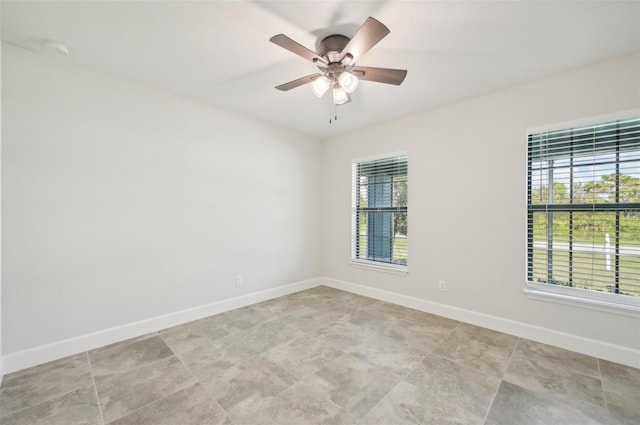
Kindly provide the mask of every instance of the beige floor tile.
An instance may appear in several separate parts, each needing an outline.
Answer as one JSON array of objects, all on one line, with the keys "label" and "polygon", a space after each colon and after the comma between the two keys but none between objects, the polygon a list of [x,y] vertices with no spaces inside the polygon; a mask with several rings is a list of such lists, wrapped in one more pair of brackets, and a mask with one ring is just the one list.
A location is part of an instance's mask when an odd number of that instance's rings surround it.
[{"label": "beige floor tile", "polygon": [[153,403],[147,405],[126,416],[109,423],[109,425],[230,425],[231,421],[226,413],[215,400],[206,394],[200,385],[196,384],[176,392]]},{"label": "beige floor tile", "polygon": [[461,408],[477,416],[484,417],[498,388],[500,380],[494,377],[434,355],[426,357],[420,365],[410,373],[406,379],[407,382],[430,393],[438,394],[440,398],[444,398],[452,404]]},{"label": "beige floor tile", "polygon": [[356,417],[361,418],[387,394],[401,380],[394,373],[356,358],[346,353],[327,365],[314,374],[305,379],[305,382],[315,390],[321,393]]},{"label": "beige floor tile", "polygon": [[323,337],[335,348],[342,351],[348,351],[361,344],[374,342],[377,339],[384,339],[383,335],[375,330],[350,323],[351,322],[339,320],[341,321],[333,321],[319,328],[311,333],[317,337]]},{"label": "beige floor tile", "polygon": [[212,316],[160,331],[159,334],[164,341],[174,352],[178,354],[186,352],[203,345],[207,345],[216,340],[222,338],[231,334],[231,330],[227,324],[227,319],[222,319],[220,315]]},{"label": "beige floor tile", "polygon": [[178,390],[195,384],[196,380],[190,372],[177,357],[171,356],[152,363],[146,364],[138,368],[124,372],[100,376],[95,379],[97,391],[105,421],[108,422],[130,413],[146,405],[164,397]]},{"label": "beige floor tile", "polygon": [[92,385],[91,373],[87,355],[83,353],[10,374],[4,377],[0,391],[0,417],[9,415],[13,412],[29,407],[60,396],[70,391]]},{"label": "beige floor tile", "polygon": [[280,316],[275,313],[271,312],[251,306],[225,312],[220,314],[220,321],[222,319],[232,334],[234,333],[242,331],[267,321],[274,320]]},{"label": "beige floor tile", "polygon": [[631,417],[635,416],[640,424],[640,369],[630,367],[598,359],[602,378],[602,384],[607,404],[610,410],[614,410],[623,415]]},{"label": "beige floor tile", "polygon": [[304,335],[304,333],[288,323],[287,319],[282,319],[278,319],[265,322],[243,331],[235,335],[239,343],[247,347],[247,349],[258,353],[262,353],[281,344],[291,341]]},{"label": "beige floor tile", "polygon": [[216,362],[208,370],[208,379],[199,379],[204,389],[216,399],[232,418],[242,411],[242,404],[248,399],[258,397],[269,397],[277,395],[295,383],[297,379],[283,368],[268,360],[259,357],[247,358],[229,357]]},{"label": "beige floor tile", "polygon": [[180,354],[179,357],[190,371],[201,381],[203,381],[213,378],[221,373],[225,368],[251,358],[257,356],[257,353],[240,344],[234,336],[222,338],[207,345],[200,346],[190,351]]},{"label": "beige floor tile", "polygon": [[375,335],[375,337],[368,338],[358,343],[347,349],[349,354],[359,359],[386,370],[391,373],[400,378],[404,378],[415,366],[421,362],[428,352],[421,348],[409,347],[398,341],[384,335]]},{"label": "beige floor tile", "polygon": [[514,336],[467,324],[460,324],[435,351],[435,354],[458,363],[501,378],[506,370],[510,358],[516,345],[518,338]]},{"label": "beige floor tile", "polygon": [[120,347],[139,341],[158,335],[154,332],[150,333],[125,340],[110,344],[91,350],[88,352],[90,356],[95,355],[98,353],[112,349],[118,347]]},{"label": "beige floor tile", "polygon": [[299,382],[276,396],[258,397],[252,397],[244,400],[232,416],[233,423],[239,425],[336,425],[342,422],[342,409],[322,394],[303,382]]},{"label": "beige floor tile", "polygon": [[287,322],[299,330],[303,332],[312,334],[319,329],[324,327],[334,322],[343,321],[347,320],[349,317],[349,313],[344,312],[319,311],[306,306],[304,308],[295,311],[286,317]]},{"label": "beige floor tile", "polygon": [[588,403],[579,401],[569,397],[543,392],[542,393],[527,389],[504,381],[500,387],[484,425],[511,425],[515,424],[522,425],[557,424],[570,425],[630,425],[630,423],[601,407]]},{"label": "beige floor tile", "polygon": [[551,346],[521,339],[517,345],[504,377],[506,381],[534,391],[545,391],[555,394],[568,396],[600,406],[605,406],[604,395],[598,369],[597,360],[592,357]]},{"label": "beige floor tile", "polygon": [[101,425],[102,421],[95,394],[95,390],[92,385],[72,391],[60,396],[29,407],[4,417],[0,421],[0,425]]},{"label": "beige floor tile", "polygon": [[482,425],[483,418],[466,411],[442,398],[438,398],[436,393],[431,392],[422,386],[418,387],[403,381],[396,386],[382,401],[375,406],[358,425],[413,425],[417,424],[430,425]]},{"label": "beige floor tile", "polygon": [[293,375],[301,379],[316,372],[326,365],[344,354],[343,352],[332,347],[324,338],[308,335],[304,335],[296,339],[293,339],[285,343],[272,348],[262,355],[285,369]]},{"label": "beige floor tile", "polygon": [[598,367],[597,358],[593,357],[571,351],[525,339],[519,339],[518,343],[514,352],[514,358],[533,358],[541,363],[545,363],[564,370],[577,373],[596,378],[600,376]]},{"label": "beige floor tile", "polygon": [[96,351],[89,353],[90,360],[94,376],[97,377],[105,375],[111,375],[124,372],[129,371],[164,358],[172,356],[174,353],[159,336],[156,335],[151,337],[123,345],[116,345],[106,350]]},{"label": "beige floor tile", "polygon": [[319,311],[343,313],[352,313],[377,301],[370,298],[360,296],[341,291],[329,298],[325,298],[313,303],[309,304],[311,308]]},{"label": "beige floor tile", "polygon": [[308,308],[304,302],[285,296],[265,301],[252,306],[258,309],[262,309],[272,313],[280,314],[284,316],[289,315],[304,309]]}]

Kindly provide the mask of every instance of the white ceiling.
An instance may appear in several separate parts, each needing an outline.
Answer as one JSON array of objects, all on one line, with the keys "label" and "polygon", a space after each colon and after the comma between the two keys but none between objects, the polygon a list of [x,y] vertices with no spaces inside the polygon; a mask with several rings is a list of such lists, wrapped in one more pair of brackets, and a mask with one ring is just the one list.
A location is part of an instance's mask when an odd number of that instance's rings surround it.
[{"label": "white ceiling", "polygon": [[[42,39],[52,39],[67,44],[72,54],[65,59],[253,117],[290,128],[318,138],[324,138],[500,89],[581,66],[640,50],[640,2],[556,2],[524,1],[495,2],[369,1],[289,1],[134,2],[1,2],[2,40],[35,50]],[[305,85],[285,93],[275,90],[274,86],[316,72],[313,64],[269,42],[271,36],[281,32],[313,50],[317,39],[332,33],[352,36],[369,15],[389,26],[391,33],[359,61],[359,65],[408,69],[407,79],[400,87],[363,81],[353,96],[353,102],[338,108],[339,120],[329,125],[329,96],[318,100]]]}]

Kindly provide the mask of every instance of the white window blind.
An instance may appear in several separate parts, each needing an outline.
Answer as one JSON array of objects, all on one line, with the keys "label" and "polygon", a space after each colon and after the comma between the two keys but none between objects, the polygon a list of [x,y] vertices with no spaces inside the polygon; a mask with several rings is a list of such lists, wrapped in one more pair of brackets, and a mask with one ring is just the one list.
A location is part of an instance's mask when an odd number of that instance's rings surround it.
[{"label": "white window blind", "polygon": [[408,258],[407,215],[408,169],[408,159],[406,155],[400,155],[371,160],[352,163],[353,186],[352,191],[352,261],[373,262],[406,267]]},{"label": "white window blind", "polygon": [[640,117],[554,131],[528,134],[528,164],[527,193],[528,203],[527,280],[531,283],[569,287],[632,297],[640,297]]}]

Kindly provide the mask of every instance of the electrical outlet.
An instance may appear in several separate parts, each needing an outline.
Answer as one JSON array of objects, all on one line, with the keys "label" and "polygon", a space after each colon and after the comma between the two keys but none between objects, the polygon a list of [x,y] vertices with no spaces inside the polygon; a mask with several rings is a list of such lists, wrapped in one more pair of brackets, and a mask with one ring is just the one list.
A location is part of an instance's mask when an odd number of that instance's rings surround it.
[{"label": "electrical outlet", "polygon": [[235,284],[237,286],[239,286],[243,284],[243,279],[242,275],[236,275]]},{"label": "electrical outlet", "polygon": [[440,280],[439,283],[439,290],[444,292],[445,290],[446,292],[446,281],[442,280]]}]

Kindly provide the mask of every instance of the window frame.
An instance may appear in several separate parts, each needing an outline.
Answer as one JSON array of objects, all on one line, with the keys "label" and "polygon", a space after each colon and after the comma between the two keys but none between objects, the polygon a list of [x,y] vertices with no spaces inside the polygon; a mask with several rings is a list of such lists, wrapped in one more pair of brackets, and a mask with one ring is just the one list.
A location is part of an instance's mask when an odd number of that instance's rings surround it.
[{"label": "window frame", "polygon": [[[408,265],[408,233],[407,236],[407,264],[401,264],[357,258],[357,240],[359,235],[358,228],[358,216],[359,210],[356,204],[357,197],[355,192],[360,185],[356,185],[357,167],[359,163],[388,159],[399,157],[407,157],[407,185],[409,177],[408,165],[409,161],[407,151],[397,151],[393,152],[358,158],[351,160],[351,242],[351,248],[350,265],[355,268],[364,269],[406,276],[409,270]],[[405,206],[408,223],[409,219],[409,198],[407,192],[407,201]]]},{"label": "window frame", "polygon": [[634,297],[573,287],[534,282],[529,280],[529,195],[529,175],[531,171],[529,167],[529,136],[534,134],[587,126],[614,121],[640,117],[640,109],[632,109],[619,112],[549,125],[527,128],[525,136],[525,150],[524,154],[525,162],[524,184],[525,210],[525,225],[524,280],[525,284],[523,292],[529,299],[612,313],[636,318],[640,318],[640,297]]}]

